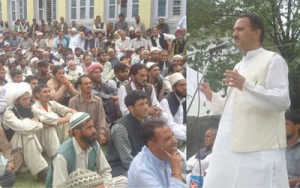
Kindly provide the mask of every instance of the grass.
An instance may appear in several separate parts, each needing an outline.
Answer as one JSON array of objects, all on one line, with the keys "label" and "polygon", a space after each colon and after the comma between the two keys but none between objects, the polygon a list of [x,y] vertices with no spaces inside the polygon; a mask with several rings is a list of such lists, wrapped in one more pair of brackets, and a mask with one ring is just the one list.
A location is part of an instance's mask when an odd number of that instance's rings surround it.
[{"label": "grass", "polygon": [[[17,178],[15,183],[13,187],[16,188],[43,188],[44,186],[44,182],[40,182],[37,178],[37,177],[32,175],[29,170],[28,172],[16,173]],[[107,146],[103,146],[101,147],[104,153],[106,154],[107,150]],[[52,162],[50,158],[49,158],[45,155],[43,155],[49,164]],[[186,146],[185,144],[179,148],[182,152]]]}]

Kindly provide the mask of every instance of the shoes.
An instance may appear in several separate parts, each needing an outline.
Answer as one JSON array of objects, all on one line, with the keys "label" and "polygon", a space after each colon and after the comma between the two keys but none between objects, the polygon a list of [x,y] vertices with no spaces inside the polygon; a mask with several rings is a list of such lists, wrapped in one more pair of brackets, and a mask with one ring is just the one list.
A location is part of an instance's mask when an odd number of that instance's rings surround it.
[{"label": "shoes", "polygon": [[39,181],[44,182],[45,182],[47,177],[48,171],[48,167],[45,168],[37,174],[37,177]]}]

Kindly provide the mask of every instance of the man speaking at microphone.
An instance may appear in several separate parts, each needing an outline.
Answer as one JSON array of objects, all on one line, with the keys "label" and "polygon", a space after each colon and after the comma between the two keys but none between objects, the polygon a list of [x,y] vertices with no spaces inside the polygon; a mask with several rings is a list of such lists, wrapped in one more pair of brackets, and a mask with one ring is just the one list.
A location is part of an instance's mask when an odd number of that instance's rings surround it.
[{"label": "man speaking at microphone", "polygon": [[227,97],[223,98],[214,93],[206,83],[201,84],[200,89],[206,96],[207,100],[211,103],[212,110],[216,112],[222,113],[222,115],[207,174],[204,180],[204,187],[208,188],[223,187],[257,187],[261,188],[276,187],[289,187],[288,181],[284,149],[286,145],[284,112],[290,105],[288,85],[288,68],[286,62],[279,54],[265,50],[262,46],[265,32],[263,22],[257,15],[251,14],[244,14],[239,16],[233,28],[233,37],[237,48],[241,50],[243,54],[243,58],[235,67],[233,71],[227,70],[224,74],[224,82],[228,86]]}]

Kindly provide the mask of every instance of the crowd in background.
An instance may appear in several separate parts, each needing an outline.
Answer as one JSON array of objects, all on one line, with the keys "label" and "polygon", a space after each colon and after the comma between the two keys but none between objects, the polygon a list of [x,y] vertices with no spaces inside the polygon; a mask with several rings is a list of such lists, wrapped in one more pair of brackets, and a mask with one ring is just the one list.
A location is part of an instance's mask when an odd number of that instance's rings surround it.
[{"label": "crowd in background", "polygon": [[[178,111],[178,107],[185,109],[186,83],[179,86],[178,82],[185,79],[186,53],[186,21],[180,21],[175,32],[171,34],[168,24],[164,23],[164,19],[160,18],[156,27],[148,28],[141,22],[139,16],[135,16],[135,23],[130,25],[126,22],[124,14],[120,14],[117,22],[103,22],[100,16],[96,16],[92,28],[78,23],[74,20],[70,25],[61,16],[60,21],[42,20],[39,24],[35,18],[30,25],[27,20],[21,19],[12,24],[0,21],[0,94],[3,123],[3,131],[13,152],[20,149],[19,161],[15,154],[14,164],[9,165],[8,171],[21,171],[27,168],[40,179],[45,181],[48,171],[48,166],[40,152],[45,150],[49,157],[53,158],[61,144],[69,138],[71,117],[77,112],[86,112],[94,122],[98,137],[97,138],[98,143],[110,147],[109,142],[115,142],[118,138],[111,139],[111,125],[126,115],[136,113],[134,116],[138,118],[138,111],[131,110],[129,106],[135,105],[137,99],[130,105],[126,103],[126,96],[133,90],[141,90],[146,93],[147,103],[146,116],[153,117],[161,117],[171,128],[180,144],[186,142],[186,114],[185,110]],[[24,94],[23,90],[30,94],[30,110],[26,111],[21,100]],[[172,100],[179,101],[174,112],[169,105],[166,96],[172,92],[176,92]],[[50,129],[53,124],[57,126],[53,133],[36,133],[42,127]],[[35,141],[30,147],[34,147],[31,152],[26,151],[32,136]],[[36,158],[31,158],[34,152],[40,153]],[[40,167],[31,167],[37,164],[40,159]],[[27,118],[34,122],[22,122]],[[22,141],[16,139],[17,133]],[[24,139],[29,142],[24,143]]]}]

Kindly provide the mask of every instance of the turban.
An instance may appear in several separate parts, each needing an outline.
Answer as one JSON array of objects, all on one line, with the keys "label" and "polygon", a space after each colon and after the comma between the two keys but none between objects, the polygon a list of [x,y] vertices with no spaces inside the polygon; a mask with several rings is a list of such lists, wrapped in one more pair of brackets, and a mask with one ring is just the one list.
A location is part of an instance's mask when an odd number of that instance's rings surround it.
[{"label": "turban", "polygon": [[73,129],[80,125],[85,121],[91,118],[89,114],[85,112],[78,112],[74,113],[71,117],[69,121],[70,125],[70,128]]},{"label": "turban", "polygon": [[177,82],[181,80],[185,80],[184,75],[183,77],[182,73],[177,73],[179,72],[175,73],[174,73],[169,76],[169,80],[171,84],[171,86],[174,86]]},{"label": "turban", "polygon": [[96,69],[100,69],[100,72],[104,71],[103,70],[103,66],[101,64],[97,63],[96,63],[94,64],[93,64],[87,67],[84,72],[87,74],[93,73],[92,72]]},{"label": "turban", "polygon": [[5,86],[6,90],[5,95],[5,99],[6,103],[10,106],[14,106],[15,101],[24,94],[27,93],[32,94],[32,92],[31,88],[29,84],[25,82],[21,82],[23,83],[10,83]]}]

